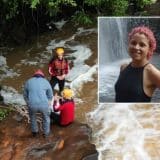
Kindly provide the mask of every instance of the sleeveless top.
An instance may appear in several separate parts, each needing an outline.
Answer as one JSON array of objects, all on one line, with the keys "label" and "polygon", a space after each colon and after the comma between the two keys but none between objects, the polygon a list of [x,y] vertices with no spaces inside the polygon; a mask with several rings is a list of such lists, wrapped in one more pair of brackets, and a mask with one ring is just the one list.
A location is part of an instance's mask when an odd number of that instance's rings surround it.
[{"label": "sleeveless top", "polygon": [[151,97],[147,96],[144,91],[143,86],[143,72],[146,65],[148,65],[148,63],[141,67],[136,68],[131,66],[131,62],[120,74],[118,79],[115,85],[116,98],[116,102],[149,102],[151,101]]}]

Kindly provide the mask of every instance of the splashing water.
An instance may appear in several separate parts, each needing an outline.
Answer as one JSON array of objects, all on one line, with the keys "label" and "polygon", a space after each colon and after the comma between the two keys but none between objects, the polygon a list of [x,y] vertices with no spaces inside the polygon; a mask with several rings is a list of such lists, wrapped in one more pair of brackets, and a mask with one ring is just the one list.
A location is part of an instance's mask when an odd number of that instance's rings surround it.
[{"label": "splashing water", "polygon": [[[66,78],[68,82],[67,85],[69,85],[72,89],[79,92],[84,82],[93,81],[95,80],[91,77],[97,72],[97,65],[90,66],[86,64],[85,65],[85,60],[87,60],[92,54],[91,50],[86,45],[80,44],[71,45],[67,42],[73,42],[75,37],[78,36],[90,34],[96,32],[96,29],[88,29],[78,28],[75,34],[74,34],[70,37],[69,38],[57,41],[56,39],[52,40],[48,43],[48,45],[44,51],[37,53],[34,57],[30,55],[30,51],[33,55],[32,51],[32,48],[27,50],[26,52],[27,58],[25,59],[21,59],[19,64],[15,64],[18,66],[35,66],[35,67],[40,64],[41,66],[39,67],[44,67],[49,61],[52,55],[52,50],[58,46],[62,46],[68,49],[74,51],[70,55],[74,57],[73,64],[74,62],[74,66],[70,71],[67,77]],[[2,92],[1,92],[4,98],[5,103],[8,104],[16,104],[20,106],[23,106],[25,102],[24,101],[22,94],[20,94],[11,87],[5,87],[4,85]],[[4,64],[2,68],[6,69],[4,70],[9,70],[9,67],[7,67],[7,63],[5,57],[3,57],[3,60],[1,57],[0,65]],[[14,71],[11,77],[17,76],[20,74],[16,72],[20,72],[22,75],[21,71],[14,68],[15,73]],[[6,74],[4,74],[4,79],[6,76]],[[81,100],[76,100],[79,101]]]},{"label": "splashing water", "polygon": [[99,160],[159,160],[160,154],[159,150],[160,148],[159,142],[160,134],[160,105],[158,104],[129,104],[124,104],[100,104],[96,110],[88,114],[88,120],[93,129],[93,140],[99,152]]},{"label": "splashing water", "polygon": [[99,71],[99,100],[101,103],[106,102],[114,102],[115,93],[114,92],[114,85],[117,79],[118,78],[120,65],[122,64],[121,62],[124,58],[127,59],[127,48],[126,44],[127,38],[126,36],[127,32],[127,19],[115,18],[100,18],[99,21]]},{"label": "splashing water", "polygon": [[127,63],[131,60],[129,59],[122,59],[124,60],[120,60],[109,64],[104,66],[100,66],[99,73],[100,77],[99,75],[99,100],[101,103],[105,102],[109,103],[107,102],[115,102],[115,95],[114,86],[118,78],[120,71],[120,66],[125,63]]}]

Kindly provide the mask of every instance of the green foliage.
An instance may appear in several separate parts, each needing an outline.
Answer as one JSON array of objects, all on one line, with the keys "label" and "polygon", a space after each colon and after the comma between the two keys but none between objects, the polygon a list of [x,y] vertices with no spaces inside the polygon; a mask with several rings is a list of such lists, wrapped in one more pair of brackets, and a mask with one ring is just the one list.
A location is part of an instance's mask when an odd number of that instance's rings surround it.
[{"label": "green foliage", "polygon": [[155,0],[137,0],[137,3],[140,8],[142,8],[147,5],[149,5],[155,2]]},{"label": "green foliage", "polygon": [[97,6],[98,5],[99,6],[103,4],[104,3],[108,3],[110,1],[108,0],[84,0],[84,3],[90,6]]},{"label": "green foliage", "polygon": [[2,121],[5,117],[6,119],[6,117],[9,113],[11,110],[9,109],[5,109],[1,108],[3,109],[0,108],[0,121]]},{"label": "green foliage", "polygon": [[76,24],[80,24],[89,25],[93,24],[93,22],[90,17],[86,14],[85,13],[84,11],[78,11],[80,12],[76,12],[72,17],[72,21],[76,23]]},{"label": "green foliage", "polygon": [[[2,24],[6,24],[6,22],[10,22],[13,23],[12,19],[13,20],[18,17],[19,18],[20,16],[22,20],[25,21],[28,19],[34,18],[34,13],[32,17],[25,17],[25,13],[31,12],[31,13],[38,11],[42,9],[43,12],[40,14],[47,15],[50,17],[57,16],[58,13],[63,13],[63,8],[67,9],[65,10],[70,10],[70,8],[74,8],[73,13],[74,14],[73,18],[74,22],[84,24],[91,24],[92,22],[91,18],[87,14],[92,12],[93,14],[104,15],[117,16],[121,16],[126,15],[126,11],[128,7],[130,1],[128,0],[80,0],[82,1],[74,0],[0,0],[0,8],[1,20]],[[135,3],[138,9],[141,8],[141,9],[145,6],[151,4],[155,2],[155,0],[135,0],[134,4]],[[76,13],[75,10],[79,10]],[[36,12],[39,13],[41,12]]]},{"label": "green foliage", "polygon": [[[58,14],[56,13],[63,12],[63,10],[61,10],[61,6],[64,5],[70,7],[68,6],[76,7],[77,4],[76,4],[75,0],[45,0],[47,1],[41,0],[41,2],[40,2],[47,10],[47,12],[45,13],[49,14],[50,17],[55,16]],[[32,5],[35,6],[39,3],[36,3],[38,1],[40,0],[35,0],[34,1],[36,1],[35,4],[33,3],[33,0],[32,0],[31,7]]]},{"label": "green foliage", "polygon": [[[36,10],[38,7],[42,7],[46,8],[46,14],[49,14],[50,16],[54,16],[59,12],[63,12],[63,10],[61,10],[61,6],[73,7],[77,7],[77,5],[78,1],[74,0],[11,0],[13,1],[7,0],[0,0],[0,5],[1,15],[5,15],[5,19],[8,20],[13,18],[17,15],[20,14],[20,8],[25,5],[26,5],[32,9]],[[91,6],[96,8],[99,10],[101,9],[107,11],[111,11],[112,13],[108,15],[118,16],[123,15],[124,16],[128,6],[129,0],[83,0],[81,1],[83,5],[84,6],[80,6],[82,9],[83,10],[85,6]],[[136,2],[138,6],[139,7],[143,8],[146,4],[147,5],[151,4],[155,2],[155,0],[135,0],[135,4]],[[79,15],[82,15],[82,13],[79,13]]]},{"label": "green foliage", "polygon": [[128,8],[128,4],[129,6],[128,1],[129,0],[116,0],[112,1],[112,15],[117,16],[122,16],[126,15],[126,11]]},{"label": "green foliage", "polygon": [[35,9],[40,2],[39,0],[32,0],[31,3],[31,8]]},{"label": "green foliage", "polygon": [[84,3],[89,6],[99,7],[96,9],[101,10],[104,12],[105,11],[107,15],[120,16],[126,15],[125,14],[129,4],[127,3],[129,3],[128,0],[91,0],[93,1],[89,0],[84,0]]},{"label": "green foliage", "polygon": [[140,14],[140,16],[149,16],[150,14],[146,11],[142,11]]},{"label": "green foliage", "polygon": [[12,19],[14,17],[19,14],[19,12],[18,8],[19,4],[18,0],[8,1],[10,0],[2,0],[2,2],[0,2],[1,3],[0,6],[1,11],[0,12],[2,12],[1,15],[5,17],[6,20]]},{"label": "green foliage", "polygon": [[51,1],[47,4],[47,9],[50,16],[51,17],[55,15],[59,12],[60,12],[59,3]]},{"label": "green foliage", "polygon": [[67,6],[68,5],[74,7],[76,6],[76,2],[73,0],[56,0],[58,1],[53,0],[49,0],[47,6],[48,12],[50,16],[54,16],[59,12],[64,12],[60,9],[61,5],[66,5]]},{"label": "green foliage", "polygon": [[3,15],[5,16],[4,19],[7,20],[11,19],[18,15],[19,14],[21,14],[20,11],[21,8],[26,5],[27,7],[35,10],[39,8],[37,7],[42,7],[46,8],[47,12],[45,13],[48,14],[51,16],[55,15],[59,12],[64,12],[60,10],[60,7],[63,5],[69,6],[76,7],[76,4],[77,5],[75,0],[0,0],[0,10],[2,17]]}]

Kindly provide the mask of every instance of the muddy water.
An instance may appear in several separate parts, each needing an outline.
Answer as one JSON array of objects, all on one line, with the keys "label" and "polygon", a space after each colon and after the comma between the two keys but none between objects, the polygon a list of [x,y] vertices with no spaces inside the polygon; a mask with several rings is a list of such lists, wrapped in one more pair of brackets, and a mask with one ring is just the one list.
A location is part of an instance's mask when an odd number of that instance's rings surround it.
[{"label": "muddy water", "polygon": [[100,160],[159,160],[160,156],[160,115],[160,105],[158,104],[104,104],[99,106],[94,112],[90,113],[89,118],[92,127],[94,131],[93,140],[100,154],[99,157]]},{"label": "muddy water", "polygon": [[[15,48],[6,55],[6,59],[8,67],[14,69],[12,70],[20,75],[18,76],[17,76],[5,78],[0,82],[1,84],[6,86],[10,86],[17,90],[21,94],[23,90],[23,85],[26,80],[27,79],[31,77],[36,69],[41,68],[43,69],[48,80],[50,79],[48,72],[48,64],[49,60],[52,56],[52,53],[47,53],[49,52],[45,49],[49,46],[49,44],[52,40],[59,41],[66,39],[73,36],[77,32],[77,28],[70,28],[70,24],[66,24],[64,29],[50,34],[45,34],[39,37],[39,40],[36,39],[29,45],[24,46]],[[76,97],[81,100],[80,101],[77,105],[76,114],[76,119],[81,121],[86,122],[85,117],[86,112],[88,112],[93,109],[96,105],[97,99],[97,74],[94,74],[91,82],[86,82],[76,94]],[[91,67],[97,63],[97,33],[95,32],[89,33],[85,32],[81,34],[76,36],[75,36],[74,40],[69,41],[66,43],[69,43],[74,46],[76,44],[84,45],[91,49],[92,55],[85,62],[85,64]],[[70,53],[75,52],[69,50]]]},{"label": "muddy water", "polygon": [[[89,139],[91,132],[84,124],[79,124],[79,122],[87,123],[86,118],[86,113],[92,110],[96,107],[97,99],[97,72],[93,72],[93,76],[91,70],[89,74],[79,72],[83,76],[87,76],[91,74],[91,79],[90,77],[84,81],[82,87],[79,83],[75,97],[76,105],[76,119],[74,124],[69,127],[62,129],[58,127],[54,126],[51,127],[51,133],[53,133],[49,143],[47,145],[41,134],[38,139],[33,140],[30,134],[29,124],[20,122],[12,119],[12,114],[9,120],[5,123],[1,123],[1,127],[3,132],[0,131],[0,139],[1,141],[0,146],[1,150],[0,153],[0,157],[5,160],[12,159],[36,159],[41,158],[46,160],[53,159],[50,157],[55,157],[55,159],[66,159],[66,155],[69,153],[68,159],[72,159],[77,160],[82,159],[82,155],[86,156],[91,154],[96,153],[94,145],[90,144]],[[0,82],[3,86],[9,86],[15,89],[21,94],[23,89],[23,85],[26,80],[31,77],[36,69],[42,68],[48,80],[49,80],[48,69],[48,63],[50,58],[52,54],[46,49],[54,47],[61,41],[63,47],[63,40],[70,39],[65,43],[65,47],[67,51],[71,56],[74,50],[72,52],[72,45],[75,46],[75,45],[80,46],[86,53],[86,46],[91,49],[92,54],[85,60],[84,65],[88,65],[92,71],[92,66],[96,65],[97,61],[97,33],[95,32],[90,33],[86,32],[78,35],[72,40],[71,37],[77,32],[77,28],[72,28],[69,26],[65,26],[65,29],[51,34],[46,34],[39,37],[38,43],[36,38],[32,44],[21,47],[15,48],[6,55],[7,66],[19,75],[2,79]],[[56,149],[57,143],[59,143],[59,138],[64,140],[64,145],[62,150]],[[77,67],[74,63],[72,67]],[[15,128],[18,133],[19,134],[15,133]],[[73,133],[71,137],[70,133]],[[53,43],[54,39],[56,41]]]},{"label": "muddy water", "polygon": [[[94,74],[93,76],[94,82],[88,82],[84,84],[80,93],[79,94],[79,95],[82,99],[83,103],[80,103],[78,109],[77,107],[76,117],[82,122],[88,122],[86,118],[86,113],[88,113],[92,111],[97,105],[97,83],[98,85],[97,78],[98,80],[97,74]],[[89,45],[91,49],[93,54],[91,56],[87,61],[86,59],[86,64],[90,65],[91,66],[97,63],[97,56],[98,52],[97,45],[97,35],[95,34],[93,34],[87,37],[80,37],[76,39],[79,41],[85,43]],[[88,125],[90,125],[89,123]]]},{"label": "muddy water", "polygon": [[[97,74],[93,74],[93,81],[85,82],[80,90],[80,91],[76,93],[76,98],[79,98],[81,101],[77,103],[76,112],[76,118],[78,121],[88,123],[92,128],[93,133],[93,137],[92,141],[96,146],[100,154],[99,159],[102,160],[159,160],[160,154],[160,139],[160,105],[146,105],[142,104],[132,105],[127,105],[123,104],[119,106],[118,105],[110,104],[97,105]],[[57,32],[53,34],[47,34],[40,36],[39,41],[37,46],[37,40],[33,41],[32,45],[22,47],[14,48],[11,53],[7,55],[7,65],[15,71],[19,73],[20,76],[9,78],[3,79],[0,83],[4,85],[11,86],[17,90],[22,94],[22,86],[26,79],[30,77],[36,69],[40,67],[44,70],[47,77],[49,79],[47,68],[48,59],[50,58],[51,54],[46,54],[46,48],[51,40],[56,39],[56,40],[65,39],[73,35],[76,31],[76,29],[71,29],[66,25],[65,30]],[[73,43],[84,44],[88,46],[92,51],[92,55],[84,62],[90,66],[96,65],[97,61],[97,33],[92,33],[87,35],[76,36]],[[27,59],[29,63],[30,61],[35,63],[26,64],[27,62],[23,59]],[[43,56],[48,55],[47,59],[38,53],[44,53]],[[90,114],[86,118],[86,113]],[[39,59],[36,58],[38,54]]]}]

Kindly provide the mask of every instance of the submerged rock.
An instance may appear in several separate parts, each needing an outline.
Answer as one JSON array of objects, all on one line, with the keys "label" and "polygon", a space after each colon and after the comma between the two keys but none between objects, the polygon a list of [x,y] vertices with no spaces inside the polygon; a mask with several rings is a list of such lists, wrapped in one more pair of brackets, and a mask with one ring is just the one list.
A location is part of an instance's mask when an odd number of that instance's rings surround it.
[{"label": "submerged rock", "polygon": [[90,155],[89,155],[83,158],[82,160],[97,160],[98,154],[99,153],[95,153]]},{"label": "submerged rock", "polygon": [[15,119],[17,113],[12,113],[4,121],[0,122],[0,129],[1,127],[0,136],[0,159],[7,160],[11,159],[22,160],[26,160],[30,159],[35,160],[52,160],[53,158],[57,160],[96,160],[98,156],[97,152],[94,145],[89,142],[89,140],[91,137],[91,129],[87,125],[76,122],[67,127],[61,127],[54,125],[51,126],[51,134],[48,138],[44,138],[41,131],[36,138],[32,136],[30,128],[30,124],[27,123],[24,118],[20,123]]}]

